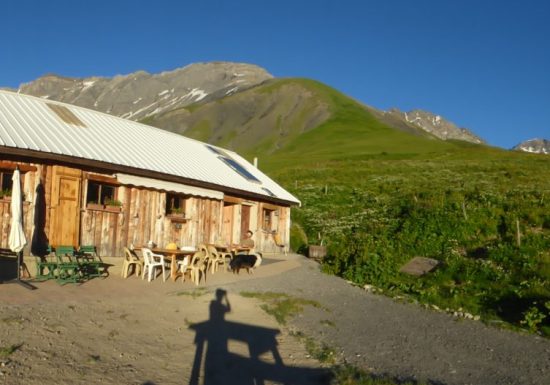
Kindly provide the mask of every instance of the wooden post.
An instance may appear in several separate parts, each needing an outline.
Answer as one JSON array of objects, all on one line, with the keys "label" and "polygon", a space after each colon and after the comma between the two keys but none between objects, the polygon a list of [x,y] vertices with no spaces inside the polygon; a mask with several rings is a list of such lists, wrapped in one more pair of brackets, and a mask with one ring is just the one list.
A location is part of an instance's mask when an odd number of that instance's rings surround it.
[{"label": "wooden post", "polygon": [[468,220],[468,218],[465,206],[465,202],[463,200],[462,204],[462,208],[463,214],[465,220]]},{"label": "wooden post", "polygon": [[517,236],[517,246],[520,247],[521,245],[521,239],[520,224],[519,219],[516,220]]}]

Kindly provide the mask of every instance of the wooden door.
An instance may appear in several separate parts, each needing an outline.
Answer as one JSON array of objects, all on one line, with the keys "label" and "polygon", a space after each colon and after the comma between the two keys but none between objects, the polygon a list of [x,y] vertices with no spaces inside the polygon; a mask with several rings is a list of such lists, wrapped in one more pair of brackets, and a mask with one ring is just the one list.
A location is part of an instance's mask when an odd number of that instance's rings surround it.
[{"label": "wooden door", "polygon": [[250,206],[246,205],[242,205],[241,208],[241,223],[240,234],[240,238],[243,239],[247,231],[250,230]]},{"label": "wooden door", "polygon": [[50,244],[54,246],[61,245],[68,245],[79,246],[81,181],[82,175],[81,170],[58,166],[54,166],[52,176],[51,211],[51,215],[49,236]]},{"label": "wooden door", "polygon": [[224,203],[223,211],[222,226],[222,242],[228,245],[232,244],[233,240],[232,238],[233,228],[233,211],[234,205],[230,204]]}]

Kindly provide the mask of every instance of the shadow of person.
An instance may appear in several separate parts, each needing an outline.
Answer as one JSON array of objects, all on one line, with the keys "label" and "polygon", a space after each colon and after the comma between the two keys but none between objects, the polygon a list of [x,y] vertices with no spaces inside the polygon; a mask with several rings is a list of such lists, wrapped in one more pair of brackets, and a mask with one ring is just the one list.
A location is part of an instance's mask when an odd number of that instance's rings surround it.
[{"label": "shadow of person", "polygon": [[[281,332],[277,329],[267,328],[225,320],[225,315],[232,310],[226,291],[218,288],[215,293],[215,297],[209,304],[210,315],[209,320],[188,327],[196,332],[194,341],[196,348],[189,385],[197,385],[201,382],[205,385],[246,385],[250,384],[263,385],[266,380],[273,381],[283,384],[323,384],[328,383],[330,379],[327,370],[293,367],[285,366],[278,350],[276,336]],[[229,351],[229,341],[235,341],[247,344],[249,357]],[[271,354],[266,358],[272,362],[266,362],[265,353]],[[204,367],[201,381],[201,368]]]}]

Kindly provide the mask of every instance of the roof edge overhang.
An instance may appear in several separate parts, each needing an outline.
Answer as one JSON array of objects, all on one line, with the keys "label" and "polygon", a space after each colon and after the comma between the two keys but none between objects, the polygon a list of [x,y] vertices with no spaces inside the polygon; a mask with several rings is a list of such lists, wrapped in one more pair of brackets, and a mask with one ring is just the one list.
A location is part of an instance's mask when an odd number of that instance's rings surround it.
[{"label": "roof edge overhang", "polygon": [[13,160],[20,160],[23,158],[30,162],[36,163],[57,164],[62,164],[68,166],[83,166],[93,171],[101,173],[122,173],[171,182],[185,184],[196,187],[217,190],[230,195],[266,202],[273,203],[284,206],[296,206],[300,205],[300,201],[290,201],[274,197],[270,197],[224,186],[183,177],[134,167],[121,165],[100,161],[59,154],[19,148],[6,146],[1,146],[3,155],[11,156]]}]

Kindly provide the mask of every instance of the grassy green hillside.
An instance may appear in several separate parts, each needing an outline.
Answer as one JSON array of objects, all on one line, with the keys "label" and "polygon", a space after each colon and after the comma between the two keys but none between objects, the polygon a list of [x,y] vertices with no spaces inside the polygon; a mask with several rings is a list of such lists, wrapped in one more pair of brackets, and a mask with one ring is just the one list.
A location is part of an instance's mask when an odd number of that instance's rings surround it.
[{"label": "grassy green hillside", "polygon": [[410,156],[414,154],[447,151],[456,145],[436,139],[413,125],[409,126],[407,132],[393,128],[381,122],[365,107],[334,89],[315,81],[304,79],[277,79],[245,91],[208,103],[195,105],[148,118],[146,123],[235,150],[249,158],[258,157],[264,165],[282,166],[307,159],[313,161],[353,156],[364,157],[384,153],[394,156],[398,154]]},{"label": "grassy green hillside", "polygon": [[[368,284],[387,294],[426,304],[458,314],[470,314],[485,321],[550,335],[550,156],[525,154],[457,141],[442,141],[404,122],[398,130],[383,122],[362,105],[333,89],[317,82],[301,79],[288,79],[273,81],[215,102],[175,111],[156,117],[150,122],[164,128],[171,124],[186,135],[234,149],[250,159],[258,156],[260,167],[300,199],[303,206],[293,209],[292,249],[306,253],[309,245],[323,243],[329,249],[323,264],[325,271],[341,276],[360,285]],[[399,272],[401,266],[415,256],[430,257],[441,262],[437,270],[422,277],[412,277]]]},{"label": "grassy green hillside", "polygon": [[[294,249],[307,253],[307,245],[323,243],[328,249],[328,255],[323,262],[326,271],[343,277],[360,285],[373,284],[380,292],[435,306],[453,313],[468,313],[487,322],[523,328],[550,336],[550,157],[500,151],[484,147],[466,145],[457,147],[446,153],[428,154],[397,158],[381,154],[370,159],[350,158],[270,169],[270,174],[303,201],[302,206],[293,210],[292,244]],[[400,267],[415,256],[434,258],[442,263],[434,273],[418,278],[398,272]]]}]

